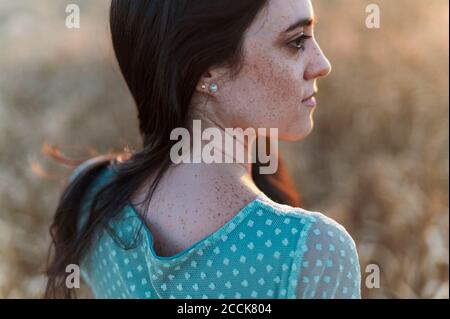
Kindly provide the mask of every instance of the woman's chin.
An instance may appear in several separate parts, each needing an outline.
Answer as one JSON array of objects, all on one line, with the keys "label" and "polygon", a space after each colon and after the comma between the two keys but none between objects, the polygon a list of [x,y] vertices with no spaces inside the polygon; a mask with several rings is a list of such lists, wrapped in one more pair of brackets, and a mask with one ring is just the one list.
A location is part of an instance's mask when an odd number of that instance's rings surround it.
[{"label": "woman's chin", "polygon": [[311,120],[309,124],[303,125],[299,125],[292,129],[288,132],[280,132],[280,140],[284,141],[293,142],[302,140],[309,136],[312,132],[314,127],[314,122]]}]

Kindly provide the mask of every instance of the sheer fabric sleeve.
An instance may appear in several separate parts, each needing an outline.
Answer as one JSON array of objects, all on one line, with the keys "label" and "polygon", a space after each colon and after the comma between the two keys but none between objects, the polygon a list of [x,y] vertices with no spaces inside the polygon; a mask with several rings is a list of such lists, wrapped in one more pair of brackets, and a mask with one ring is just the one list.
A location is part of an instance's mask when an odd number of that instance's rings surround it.
[{"label": "sheer fabric sleeve", "polygon": [[298,283],[296,292],[298,299],[361,299],[361,293],[360,287],[361,281],[360,265],[358,255],[354,241],[345,228],[333,220],[319,213],[314,213],[313,223],[309,228],[306,241],[303,248],[304,253],[300,266]]}]

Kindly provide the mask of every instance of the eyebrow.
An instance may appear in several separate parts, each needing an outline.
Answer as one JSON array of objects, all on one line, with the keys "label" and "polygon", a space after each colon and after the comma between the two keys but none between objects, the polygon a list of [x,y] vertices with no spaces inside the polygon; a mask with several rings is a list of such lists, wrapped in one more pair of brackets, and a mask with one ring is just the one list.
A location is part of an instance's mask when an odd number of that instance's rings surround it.
[{"label": "eyebrow", "polygon": [[315,16],[311,17],[305,18],[303,18],[298,21],[292,25],[287,28],[283,33],[285,34],[290,32],[296,29],[301,27],[310,26],[316,23],[317,20]]}]

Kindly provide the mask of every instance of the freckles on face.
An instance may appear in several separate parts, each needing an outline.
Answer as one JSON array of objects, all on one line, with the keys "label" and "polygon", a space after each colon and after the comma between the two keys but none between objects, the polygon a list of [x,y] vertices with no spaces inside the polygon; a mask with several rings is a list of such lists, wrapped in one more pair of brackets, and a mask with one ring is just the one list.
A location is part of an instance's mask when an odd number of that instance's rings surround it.
[{"label": "freckles on face", "polygon": [[273,46],[263,44],[257,39],[247,41],[246,56],[243,72],[244,76],[242,81],[248,95],[256,103],[248,105],[253,115],[252,123],[261,123],[261,127],[268,127],[285,128],[297,122],[301,112],[300,105],[304,95],[302,73],[303,75],[304,66],[303,62],[290,53]]},{"label": "freckles on face", "polygon": [[[311,128],[311,109],[302,105],[302,101],[311,89],[311,83],[306,83],[304,76],[307,60],[302,54],[287,47],[285,42],[278,40],[280,30],[284,30],[287,21],[295,21],[297,16],[309,16],[309,12],[304,8],[298,6],[299,1],[289,0],[271,0],[266,10],[251,27],[244,41],[243,59],[242,68],[237,76],[226,85],[224,93],[229,114],[233,114],[234,126],[260,128],[278,128],[280,137],[294,138],[304,136]],[[302,14],[301,10],[307,11]]]},{"label": "freckles on face", "polygon": [[262,43],[257,39],[249,39],[245,45],[244,59],[240,73],[236,78],[229,82],[227,86],[230,90],[223,93],[227,98],[227,103],[229,110],[234,116],[237,126],[259,128],[278,128],[280,133],[290,127],[297,124],[302,115],[301,104],[304,95],[302,75],[304,67],[303,63],[272,46]]}]

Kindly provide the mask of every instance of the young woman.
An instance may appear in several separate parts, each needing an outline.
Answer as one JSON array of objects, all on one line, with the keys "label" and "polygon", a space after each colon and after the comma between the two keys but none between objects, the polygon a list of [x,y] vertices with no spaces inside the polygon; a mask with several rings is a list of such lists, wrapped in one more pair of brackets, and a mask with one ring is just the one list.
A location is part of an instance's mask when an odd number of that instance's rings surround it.
[{"label": "young woman", "polygon": [[[70,264],[80,265],[83,277],[96,298],[360,298],[360,269],[354,242],[342,226],[321,214],[298,208],[298,198],[281,162],[277,172],[271,175],[260,174],[259,165],[234,162],[228,164],[174,163],[170,155],[175,142],[170,137],[174,129],[185,128],[192,132],[193,120],[200,121],[203,126],[224,131],[228,128],[277,128],[279,140],[296,141],[305,138],[313,128],[312,116],[316,106],[317,80],[330,72],[330,65],[314,38],[314,15],[310,0],[112,0],[110,19],[113,46],[122,72],[137,105],[143,148],[132,154],[111,154],[91,159],[78,167],[62,197],[51,230],[55,255],[48,268],[47,297],[76,295],[66,284],[66,267]],[[238,140],[248,151],[256,140]]]}]

